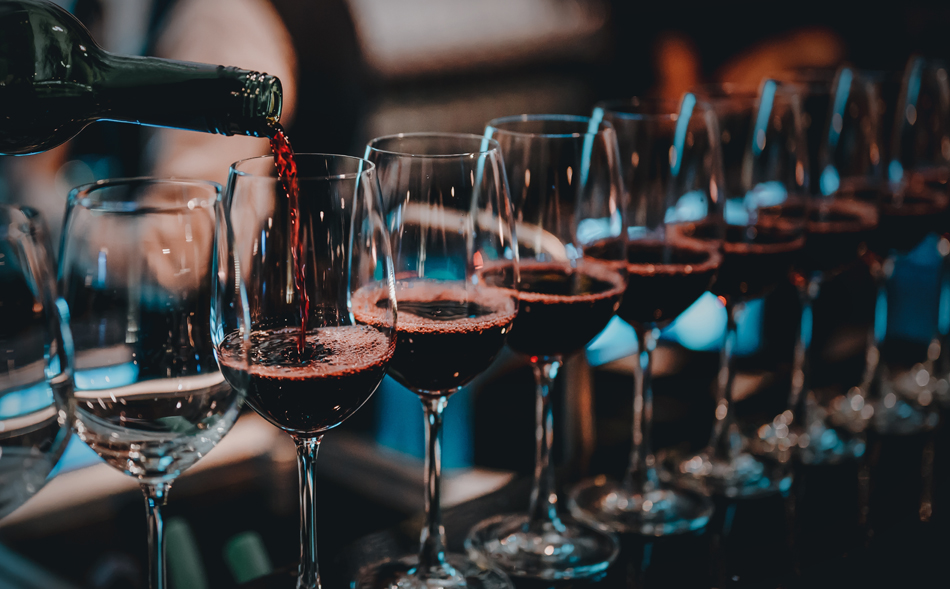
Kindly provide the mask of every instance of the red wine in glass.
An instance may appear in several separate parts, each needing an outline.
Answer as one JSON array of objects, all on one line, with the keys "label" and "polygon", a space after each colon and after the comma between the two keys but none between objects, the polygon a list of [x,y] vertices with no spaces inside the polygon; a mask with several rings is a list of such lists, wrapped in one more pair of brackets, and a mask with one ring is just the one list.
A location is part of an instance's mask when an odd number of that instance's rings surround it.
[{"label": "red wine in glass", "polygon": [[878,230],[878,236],[881,246],[900,252],[909,252],[918,246],[929,233],[938,230],[941,216],[948,211],[948,195],[926,187],[918,192],[905,192],[883,191],[880,204],[880,220]]},{"label": "red wine in glass", "polygon": [[888,186],[876,187],[855,187],[846,189],[855,199],[874,204],[878,207],[879,219],[877,230],[871,241],[870,247],[877,254],[885,258],[892,250],[902,254],[913,250],[930,233],[940,229],[941,222],[948,211],[950,200],[945,191],[933,189],[925,185],[911,184],[904,188],[895,190]]},{"label": "red wine in glass", "polygon": [[[799,223],[783,220],[765,222],[751,226],[737,225],[726,225],[723,244],[723,260],[711,291],[718,296],[737,301],[751,299],[763,296],[789,277],[805,246],[805,238]],[[710,223],[678,225],[675,230],[687,238],[699,238],[710,237],[721,229]]]},{"label": "red wine in glass", "polygon": [[806,240],[803,256],[803,268],[810,273],[832,273],[845,268],[857,260],[865,253],[878,225],[878,214],[873,206],[858,201],[837,199],[822,205],[810,207],[806,221]]},{"label": "red wine in glass", "polygon": [[[393,353],[394,344],[386,333],[372,326],[354,325],[350,326],[318,328],[307,334],[307,345],[303,354],[298,351],[296,328],[254,330],[250,335],[250,368],[248,376],[247,402],[271,423],[291,433],[311,434],[325,431],[340,424],[362,406],[375,390]],[[233,373],[246,368],[245,342],[238,331],[226,337],[219,349],[219,361],[226,378],[232,381],[238,380]]]},{"label": "red wine in glass", "polygon": [[[584,346],[605,327],[618,308],[625,289],[625,280],[621,265],[585,260],[573,267],[567,262],[522,262],[520,266],[521,281],[518,292],[519,310],[507,342],[512,349],[530,356],[546,357],[570,354]],[[486,284],[510,283],[511,265],[501,264],[482,271]]]},{"label": "red wine in glass", "polygon": [[[631,324],[665,324],[676,318],[699,298],[712,284],[723,259],[722,254],[718,250],[688,243],[674,244],[654,239],[631,241],[627,246],[627,287],[617,313],[620,318]],[[597,244],[587,248],[586,254],[598,259],[609,245]],[[608,252],[605,259],[610,259]]]},{"label": "red wine in glass", "polygon": [[805,227],[805,243],[799,265],[803,281],[816,274],[833,274],[847,267],[865,254],[873,237],[878,224],[878,213],[876,205],[850,198],[836,198],[820,202],[813,202],[807,207],[803,202],[782,207],[782,215],[787,218],[802,219]]},{"label": "red wine in glass", "polygon": [[270,144],[278,174],[289,202],[291,230],[290,246],[294,267],[294,283],[299,302],[300,329],[297,341],[298,354],[303,356],[307,340],[307,321],[309,314],[309,295],[305,287],[306,269],[302,239],[302,230],[300,224],[299,188],[296,162],[294,158],[294,152],[288,137],[279,123],[270,123],[269,130]]},{"label": "red wine in glass", "polygon": [[[397,283],[398,317],[396,353],[389,365],[389,374],[406,387],[418,393],[440,397],[466,384],[487,368],[503,346],[517,312],[517,303],[510,291],[497,288],[467,289],[463,286],[432,281]],[[388,299],[376,289],[364,288],[353,296],[354,316],[362,323],[375,324],[375,316],[387,310]]]}]

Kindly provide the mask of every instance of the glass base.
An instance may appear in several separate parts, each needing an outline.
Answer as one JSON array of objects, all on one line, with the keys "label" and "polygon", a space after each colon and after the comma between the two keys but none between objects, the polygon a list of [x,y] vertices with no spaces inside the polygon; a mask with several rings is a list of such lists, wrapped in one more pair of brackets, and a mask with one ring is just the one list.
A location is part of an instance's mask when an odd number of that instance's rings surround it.
[{"label": "glass base", "polygon": [[496,568],[479,566],[464,556],[455,554],[446,554],[446,560],[449,566],[445,576],[422,579],[416,575],[418,556],[414,555],[395,560],[384,561],[361,569],[353,586],[357,589],[454,589],[458,588],[475,589],[515,589],[506,575]]},{"label": "glass base", "polygon": [[473,528],[465,542],[466,549],[473,560],[482,564],[497,566],[513,577],[549,580],[578,579],[597,575],[606,570],[615,559],[619,551],[619,545],[612,535],[589,525],[568,520],[545,524],[543,531],[539,533],[526,531],[528,515],[504,515],[482,521]]},{"label": "glass base", "polygon": [[[881,382],[880,398],[871,401],[873,415],[870,420],[872,427],[877,433],[895,435],[909,435],[929,431],[935,428],[939,421],[939,415],[932,402],[933,396],[924,388],[915,389],[909,382],[911,373],[907,373],[891,382]],[[921,403],[926,400],[926,404]]]},{"label": "glass base", "polygon": [[606,527],[616,533],[631,533],[649,536],[664,536],[699,530],[706,526],[713,512],[713,504],[709,499],[693,491],[661,488],[643,493],[637,493],[624,488],[621,484],[600,477],[583,482],[572,490],[568,504],[572,515],[579,520]]},{"label": "glass base", "polygon": [[742,452],[730,460],[716,457],[707,451],[680,464],[680,476],[676,479],[682,486],[707,495],[724,496],[728,498],[748,498],[759,497],[775,493],[784,493],[790,490],[792,481],[790,465]]},{"label": "glass base", "polygon": [[791,411],[787,411],[775,417],[772,422],[759,428],[757,438],[748,440],[755,455],[765,455],[777,460],[786,460],[792,455],[804,465],[832,465],[860,459],[866,451],[866,431],[873,409],[859,392],[854,391],[831,399],[828,409],[809,398],[804,413],[803,424],[793,420]]}]

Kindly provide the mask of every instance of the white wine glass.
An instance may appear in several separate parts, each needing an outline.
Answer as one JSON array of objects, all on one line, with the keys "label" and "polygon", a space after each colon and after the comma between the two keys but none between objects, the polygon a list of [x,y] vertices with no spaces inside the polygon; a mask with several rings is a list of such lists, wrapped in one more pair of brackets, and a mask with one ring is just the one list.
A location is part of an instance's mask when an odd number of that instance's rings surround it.
[{"label": "white wine glass", "polygon": [[149,582],[151,589],[166,587],[162,509],[174,480],[216,446],[236,422],[245,392],[228,384],[218,366],[212,338],[213,322],[211,304],[214,279],[212,268],[216,232],[227,232],[220,185],[211,182],[156,179],[115,179],[79,187],[70,192],[63,232],[59,272],[59,289],[68,304],[76,352],[75,428],[78,436],[111,466],[139,481],[145,495],[149,528]]}]

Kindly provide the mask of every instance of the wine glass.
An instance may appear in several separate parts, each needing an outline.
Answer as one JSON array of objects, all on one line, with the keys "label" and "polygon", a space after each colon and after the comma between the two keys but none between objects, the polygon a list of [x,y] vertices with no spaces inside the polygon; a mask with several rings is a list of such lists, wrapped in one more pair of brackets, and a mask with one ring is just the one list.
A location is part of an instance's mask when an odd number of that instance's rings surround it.
[{"label": "wine glass", "polygon": [[64,225],[59,270],[60,291],[68,304],[76,355],[75,392],[75,428],[77,435],[111,466],[138,480],[145,494],[150,536],[150,587],[165,588],[164,549],[161,510],[174,479],[215,447],[236,421],[244,396],[242,390],[229,386],[217,364],[212,339],[212,260],[216,233],[225,225],[219,185],[211,182],[155,179],[116,179],[79,187],[70,192]]},{"label": "wine glass", "polygon": [[38,218],[33,218],[31,212],[0,204],[0,433],[0,520],[17,508],[41,488],[67,445],[70,435],[73,353],[66,304],[56,296],[55,277],[47,236]]},{"label": "wine glass", "polygon": [[[296,154],[295,199],[288,198],[273,155],[242,160],[231,165],[226,198],[234,240],[219,239],[215,264],[216,287],[212,308],[215,324],[214,341],[225,378],[237,389],[246,391],[248,404],[260,415],[292,436],[297,448],[300,500],[300,561],[297,588],[311,589],[320,587],[315,524],[315,460],[324,433],[345,421],[369,399],[380,383],[395,349],[395,307],[389,236],[383,220],[374,165],[362,159],[338,155]],[[370,324],[354,318],[351,295],[366,286],[378,293],[376,312]]]},{"label": "wine glass", "polygon": [[[700,529],[707,524],[714,508],[707,498],[693,491],[670,488],[660,480],[651,440],[653,405],[651,359],[661,328],[669,324],[711,287],[723,259],[721,248],[722,166],[718,125],[712,109],[698,104],[694,95],[688,93],[681,102],[637,99],[598,104],[592,117],[610,122],[618,134],[627,200],[627,288],[617,315],[634,327],[637,332],[640,370],[635,373],[633,443],[629,467],[622,483],[607,482],[603,477],[582,483],[572,491],[569,505],[575,517],[607,526],[610,530],[660,536]],[[692,235],[700,225],[709,230],[701,240]],[[597,255],[593,248],[588,248],[588,255]]]},{"label": "wine glass", "polygon": [[737,320],[749,300],[764,296],[788,278],[805,244],[802,208],[807,201],[807,153],[801,122],[800,95],[796,87],[766,79],[758,89],[731,85],[704,87],[697,92],[700,99],[710,103],[719,121],[724,167],[724,208],[725,226],[723,262],[712,290],[727,308],[727,327],[722,350],[714,428],[709,446],[701,453],[681,463],[679,480],[684,486],[727,497],[750,497],[789,490],[791,483],[791,474],[786,461],[752,454],[735,420],[733,402],[733,354],[737,339]]},{"label": "wine glass", "polygon": [[[911,58],[905,71],[895,109],[890,155],[885,170],[871,179],[860,177],[851,182],[841,181],[844,189],[852,185],[863,198],[877,202],[879,209],[879,228],[871,247],[875,255],[868,258],[877,289],[877,309],[868,340],[868,359],[866,377],[861,387],[866,393],[872,427],[881,433],[907,434],[934,428],[939,417],[929,406],[940,380],[933,377],[935,370],[934,361],[940,357],[940,324],[934,326],[934,335],[920,362],[909,368],[888,361],[880,355],[885,338],[890,348],[914,348],[905,341],[900,341],[900,334],[888,334],[887,324],[888,310],[899,302],[896,298],[906,293],[890,286],[895,270],[913,263],[910,255],[931,233],[943,230],[950,201],[946,189],[947,167],[945,161],[950,155],[950,140],[947,135],[949,93],[947,87],[946,72],[941,63]],[[913,291],[914,304],[926,304],[926,295]],[[950,252],[950,244],[943,247]]]},{"label": "wine glass", "polygon": [[[610,124],[585,117],[550,115],[524,115],[490,120],[484,136],[499,141],[514,206],[520,257],[519,311],[507,343],[511,349],[528,357],[536,379],[536,460],[529,514],[496,516],[477,524],[466,539],[466,549],[476,562],[493,563],[512,576],[547,580],[589,577],[605,570],[618,554],[615,538],[589,525],[560,517],[552,457],[554,433],[551,400],[552,387],[565,356],[580,350],[605,327],[616,312],[626,286],[623,188],[616,135]],[[489,268],[483,273],[488,284],[508,281],[508,268]],[[596,249],[598,258],[587,255],[588,248]]]},{"label": "wine glass", "polygon": [[[948,195],[950,175],[950,85],[947,78],[948,69],[945,63],[939,60],[913,56],[908,60],[898,102],[887,172],[889,181],[905,183],[908,194],[939,202]],[[950,331],[949,321],[939,319],[950,314],[946,293],[950,287],[950,216],[944,211],[932,215],[929,225],[941,236],[937,243],[937,251],[941,259],[940,302],[933,336],[924,358],[894,379],[894,386],[908,397],[926,406],[935,396],[946,404],[950,399]]]},{"label": "wine glass", "polygon": [[[497,141],[474,135],[424,133],[395,135],[376,138],[367,145],[365,157],[376,165],[388,227],[392,237],[396,275],[395,294],[400,314],[396,352],[389,366],[389,375],[421,397],[426,425],[425,496],[426,517],[419,554],[370,566],[360,572],[355,586],[370,589],[389,587],[463,587],[510,588],[510,580],[498,569],[477,565],[463,555],[447,554],[441,515],[441,439],[443,411],[451,395],[487,368],[504,345],[518,310],[515,290],[518,280],[517,246],[513,241],[513,222],[503,163]],[[353,295],[353,312],[358,321],[373,324],[378,313],[378,298],[384,294],[374,287],[365,287]],[[482,272],[490,272],[498,279],[488,284]]]},{"label": "wine glass", "polygon": [[811,336],[814,324],[813,307],[824,285],[864,257],[874,240],[878,224],[878,204],[861,194],[878,183],[883,165],[881,133],[881,101],[874,75],[842,66],[829,78],[813,79],[800,84],[803,106],[812,126],[808,135],[810,159],[817,173],[812,175],[809,190],[810,199],[803,211],[805,218],[806,242],[795,279],[802,305],[801,326],[796,343],[788,413],[782,413],[759,432],[760,440],[768,451],[795,449],[802,460],[808,464],[831,463],[861,456],[865,448],[864,435],[867,411],[862,414],[865,393],[861,387],[853,387],[844,395],[821,399],[811,380]]},{"label": "wine glass", "polygon": [[913,55],[907,62],[895,116],[890,159],[887,165],[887,178],[893,182],[905,180],[915,189],[926,187],[946,192],[950,174],[950,88],[947,65],[942,61]]}]

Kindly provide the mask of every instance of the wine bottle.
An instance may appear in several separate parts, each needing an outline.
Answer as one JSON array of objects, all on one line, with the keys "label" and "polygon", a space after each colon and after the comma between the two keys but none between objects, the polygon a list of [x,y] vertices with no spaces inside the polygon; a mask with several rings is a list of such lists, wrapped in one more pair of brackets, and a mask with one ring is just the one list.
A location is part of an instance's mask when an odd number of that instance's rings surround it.
[{"label": "wine bottle", "polygon": [[76,135],[87,125],[97,120],[108,120],[229,135],[269,136],[271,128],[279,121],[282,99],[280,82],[275,76],[235,68],[146,57],[119,56],[103,50],[76,18],[56,5],[42,0],[3,0],[0,4],[0,155],[18,155],[42,152],[61,144]]}]

